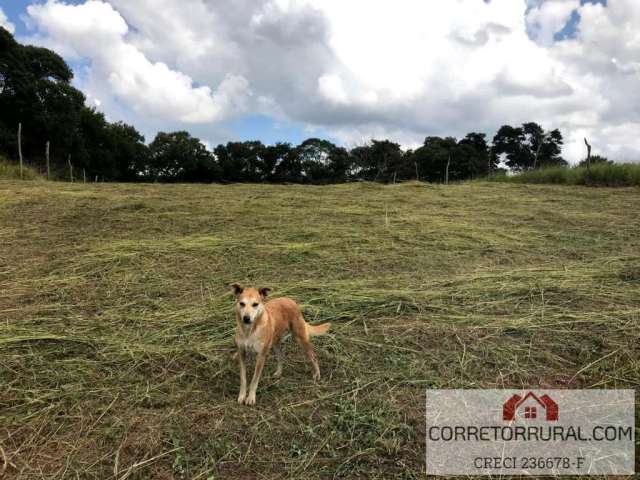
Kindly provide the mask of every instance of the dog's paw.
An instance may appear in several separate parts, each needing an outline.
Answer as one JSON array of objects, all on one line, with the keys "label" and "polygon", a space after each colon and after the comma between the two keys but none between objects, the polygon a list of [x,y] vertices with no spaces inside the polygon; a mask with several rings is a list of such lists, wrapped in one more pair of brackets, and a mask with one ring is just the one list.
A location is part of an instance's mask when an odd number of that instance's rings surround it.
[{"label": "dog's paw", "polygon": [[256,398],[255,394],[251,394],[251,392],[246,398],[244,402],[246,406],[247,405],[255,405],[256,403]]},{"label": "dog's paw", "polygon": [[244,393],[240,393],[238,397],[237,402],[240,404],[244,404],[246,396],[246,394]]}]

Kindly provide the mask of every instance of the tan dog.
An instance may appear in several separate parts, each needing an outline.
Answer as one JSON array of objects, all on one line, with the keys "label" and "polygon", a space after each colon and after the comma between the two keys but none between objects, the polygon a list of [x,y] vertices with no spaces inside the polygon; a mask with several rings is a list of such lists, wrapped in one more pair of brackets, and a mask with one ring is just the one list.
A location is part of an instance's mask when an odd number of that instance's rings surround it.
[{"label": "tan dog", "polygon": [[[238,403],[252,405],[256,404],[256,392],[267,356],[273,347],[276,355],[277,367],[274,377],[280,377],[282,373],[282,360],[281,343],[287,330],[290,330],[299,345],[303,348],[313,367],[313,377],[315,381],[320,378],[319,366],[309,338],[313,336],[324,334],[330,327],[330,322],[314,326],[306,323],[304,319],[300,308],[294,300],[284,297],[265,302],[270,288],[244,288],[237,284],[231,285],[236,298],[235,308],[236,316],[236,332],[235,339],[238,349],[238,356],[240,371],[240,392],[238,398]],[[247,354],[256,352],[257,356],[254,373],[247,394],[246,373],[246,360]]]}]

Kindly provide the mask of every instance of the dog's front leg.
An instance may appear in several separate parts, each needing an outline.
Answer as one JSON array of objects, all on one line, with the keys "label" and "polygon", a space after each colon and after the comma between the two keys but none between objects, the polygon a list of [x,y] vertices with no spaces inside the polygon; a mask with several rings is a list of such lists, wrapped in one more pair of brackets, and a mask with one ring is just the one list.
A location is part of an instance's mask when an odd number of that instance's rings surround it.
[{"label": "dog's front leg", "polygon": [[240,372],[240,390],[239,395],[237,400],[239,404],[243,404],[245,400],[247,387],[246,383],[246,365],[245,361],[246,357],[246,353],[245,349],[240,347],[238,350],[238,357]]},{"label": "dog's front leg", "polygon": [[263,349],[258,355],[257,358],[253,377],[249,387],[249,392],[245,402],[246,405],[254,405],[256,402],[256,392],[260,379],[262,372],[267,356],[267,349]]}]

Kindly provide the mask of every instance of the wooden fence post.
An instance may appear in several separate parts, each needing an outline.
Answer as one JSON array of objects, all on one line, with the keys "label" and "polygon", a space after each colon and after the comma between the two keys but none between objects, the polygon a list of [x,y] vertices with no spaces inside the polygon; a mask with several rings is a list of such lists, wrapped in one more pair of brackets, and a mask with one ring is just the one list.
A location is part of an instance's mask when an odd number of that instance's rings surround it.
[{"label": "wooden fence post", "polygon": [[50,143],[48,140],[46,143],[46,149],[45,153],[46,157],[47,180],[50,180]]},{"label": "wooden fence post", "polygon": [[588,142],[586,138],[584,138],[584,141],[587,148],[587,169],[591,168],[590,167],[591,150],[591,146]]},{"label": "wooden fence post", "polygon": [[448,185],[449,179],[449,169],[451,158],[451,153],[449,153],[448,159],[446,167],[445,178],[445,184]]},{"label": "wooden fence post", "polygon": [[21,145],[21,140],[22,124],[23,123],[19,122],[18,129],[18,149],[19,153],[20,171],[20,177],[22,180],[23,176],[23,157]]},{"label": "wooden fence post", "polygon": [[68,164],[69,168],[70,180],[72,183],[74,180],[73,173],[73,169],[71,161],[71,155],[68,155]]},{"label": "wooden fence post", "polygon": [[86,172],[84,168],[83,169],[83,183],[86,183]]}]

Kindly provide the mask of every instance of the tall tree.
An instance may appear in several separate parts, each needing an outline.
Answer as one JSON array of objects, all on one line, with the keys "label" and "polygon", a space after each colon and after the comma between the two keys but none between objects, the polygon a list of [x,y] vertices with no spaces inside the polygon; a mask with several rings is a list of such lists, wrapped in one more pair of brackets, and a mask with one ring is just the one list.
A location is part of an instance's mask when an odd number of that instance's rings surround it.
[{"label": "tall tree", "polygon": [[455,169],[451,169],[451,165],[455,165],[456,160],[455,153],[457,142],[455,138],[451,137],[442,138],[440,137],[431,136],[425,138],[424,144],[413,152],[412,161],[417,167],[421,180],[432,182],[442,182],[445,180],[447,164],[451,157],[451,162],[449,175],[449,179],[454,180],[458,178]]},{"label": "tall tree", "polygon": [[306,182],[313,183],[319,183],[342,182],[346,180],[350,167],[350,158],[347,151],[344,148],[338,147],[329,141],[316,138],[311,138],[306,140],[296,148],[298,157],[302,170],[302,174]]},{"label": "tall tree", "polygon": [[[17,150],[15,132],[19,123],[23,123],[23,151],[26,158],[43,157],[45,142],[51,140],[53,152],[69,150],[74,141],[84,102],[84,95],[69,84],[73,73],[61,57],[48,49],[18,44],[7,30],[0,26],[0,152],[14,158]],[[52,155],[54,161],[64,155]]]},{"label": "tall tree", "polygon": [[386,140],[372,140],[371,144],[357,147],[351,150],[351,154],[354,164],[354,174],[363,180],[387,182],[407,178],[411,169],[411,165],[404,162],[405,158],[402,150],[399,144]]},{"label": "tall tree", "polygon": [[74,166],[78,169],[84,169],[90,178],[96,177],[108,181],[133,181],[145,178],[148,174],[148,148],[144,142],[144,137],[132,126],[120,122],[113,124],[107,122],[103,114],[92,108],[83,107],[80,117],[79,130],[77,140],[72,147]]},{"label": "tall tree", "polygon": [[[268,145],[263,147],[261,155],[262,163],[262,180],[268,182],[278,182],[295,181],[291,179],[292,178],[298,179],[300,176],[300,168],[298,167],[296,173],[287,172],[288,161],[292,154],[293,149],[289,143],[279,143],[273,145]],[[289,175],[293,176],[289,179]]]},{"label": "tall tree", "polygon": [[300,159],[298,149],[292,147],[288,144],[283,144],[287,146],[286,150],[283,146],[274,170],[273,178],[275,182],[297,183],[301,183],[304,178],[302,172],[303,170],[302,163]]},{"label": "tall tree", "polygon": [[113,161],[116,172],[118,181],[134,181],[143,177],[145,173],[145,169],[149,161],[149,150],[145,143],[145,138],[133,126],[120,122],[108,124],[108,129],[113,151]]},{"label": "tall tree", "polygon": [[222,177],[225,181],[236,182],[259,182],[269,175],[263,156],[265,146],[260,141],[247,141],[245,142],[230,142],[225,145],[219,145],[215,148],[214,153],[221,170]]},{"label": "tall tree", "polygon": [[560,156],[563,141],[561,133],[558,129],[547,132],[539,125],[533,122],[528,122],[519,127],[514,127],[507,125],[502,126],[495,135],[493,141],[494,155],[505,157],[507,166],[514,171],[520,171],[552,165],[567,165],[566,161]]},{"label": "tall tree", "polygon": [[213,156],[206,148],[199,139],[193,137],[185,131],[168,133],[159,132],[149,146],[149,171],[152,179],[158,181],[165,181],[200,182],[207,183],[219,180],[220,176],[219,167]]},{"label": "tall tree", "polygon": [[459,141],[453,153],[452,157],[453,179],[460,180],[485,176],[491,171],[494,171],[497,167],[497,161],[495,156],[491,155],[489,147],[486,141],[486,135],[483,133],[471,132]]}]

